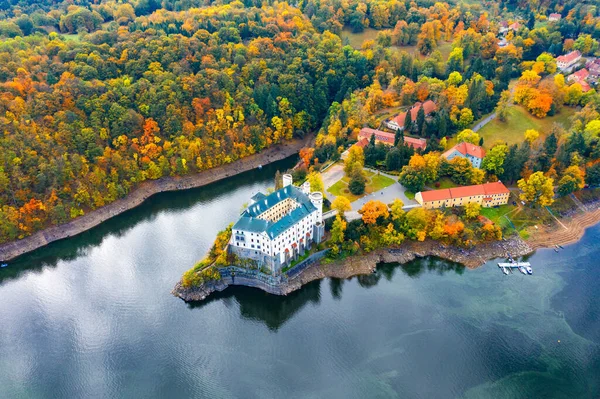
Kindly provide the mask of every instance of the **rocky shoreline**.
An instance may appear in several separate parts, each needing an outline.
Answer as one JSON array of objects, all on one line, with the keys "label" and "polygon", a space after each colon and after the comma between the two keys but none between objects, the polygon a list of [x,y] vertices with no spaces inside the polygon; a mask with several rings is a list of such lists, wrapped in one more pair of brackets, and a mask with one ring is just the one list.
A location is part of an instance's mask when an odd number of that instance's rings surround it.
[{"label": "rocky shoreline", "polygon": [[157,180],[145,181],[125,198],[117,200],[101,208],[95,210],[62,225],[47,228],[22,239],[6,243],[0,245],[0,261],[5,262],[59,240],[75,236],[96,226],[119,214],[138,206],[151,196],[158,193],[200,187],[256,168],[260,165],[264,165],[281,160],[298,153],[301,148],[311,145],[313,136],[309,135],[302,140],[298,139],[271,147],[259,153],[241,159],[233,163],[224,165],[195,174],[181,177],[165,177]]},{"label": "rocky shoreline", "polygon": [[534,250],[524,241],[516,236],[506,240],[481,244],[469,250],[448,246],[444,247],[438,242],[427,240],[423,242],[408,241],[403,244],[398,248],[383,248],[361,256],[353,256],[328,263],[318,262],[309,267],[297,276],[275,287],[238,279],[234,282],[230,278],[208,283],[198,287],[184,288],[179,281],[171,293],[187,302],[202,301],[214,292],[222,291],[231,285],[252,286],[258,288],[275,295],[286,295],[315,280],[327,278],[338,278],[345,279],[360,275],[373,273],[378,263],[406,263],[421,257],[433,256],[459,263],[473,269],[483,265],[486,261],[496,258],[505,258],[509,252],[513,257],[523,256],[530,253]]}]

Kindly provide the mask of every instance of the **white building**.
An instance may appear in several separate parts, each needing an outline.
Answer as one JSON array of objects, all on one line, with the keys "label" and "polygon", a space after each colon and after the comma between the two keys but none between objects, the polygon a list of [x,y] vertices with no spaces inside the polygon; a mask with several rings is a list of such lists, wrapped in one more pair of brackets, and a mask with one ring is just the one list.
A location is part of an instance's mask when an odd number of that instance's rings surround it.
[{"label": "white building", "polygon": [[472,166],[476,168],[480,168],[482,161],[486,154],[485,149],[479,146],[470,143],[462,142],[453,147],[442,154],[443,157],[449,161],[457,157],[461,157],[466,158],[471,162]]},{"label": "white building", "polygon": [[278,274],[281,269],[309,249],[313,242],[318,243],[322,240],[324,233],[324,227],[322,214],[323,196],[321,192],[310,192],[310,185],[307,181],[300,187],[292,186],[292,176],[286,173],[283,177],[283,188],[267,196],[261,193],[252,197],[252,202],[232,228],[232,234],[229,244],[229,250],[241,258],[254,260],[259,267],[266,267],[274,274]]},{"label": "white building", "polygon": [[562,55],[556,58],[557,66],[560,70],[564,70],[569,68],[571,67],[581,60],[581,54],[579,51],[575,50],[565,55]]}]

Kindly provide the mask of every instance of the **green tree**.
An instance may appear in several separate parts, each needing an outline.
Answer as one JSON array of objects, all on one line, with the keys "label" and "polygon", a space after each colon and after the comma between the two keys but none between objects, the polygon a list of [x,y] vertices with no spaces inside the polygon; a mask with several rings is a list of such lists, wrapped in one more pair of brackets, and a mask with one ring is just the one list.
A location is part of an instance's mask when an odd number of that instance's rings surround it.
[{"label": "green tree", "polygon": [[508,149],[507,145],[503,144],[497,144],[490,150],[486,154],[482,162],[482,168],[489,173],[498,176],[502,175],[505,172],[503,167]]},{"label": "green tree", "polygon": [[564,172],[562,177],[558,183],[558,187],[557,191],[561,196],[565,196],[584,187],[584,180],[583,173],[579,167],[574,165],[567,168]]},{"label": "green tree", "polygon": [[399,182],[406,188],[410,191],[414,193],[418,192],[422,190],[426,181],[424,172],[423,171],[410,166],[404,166],[399,178]]}]

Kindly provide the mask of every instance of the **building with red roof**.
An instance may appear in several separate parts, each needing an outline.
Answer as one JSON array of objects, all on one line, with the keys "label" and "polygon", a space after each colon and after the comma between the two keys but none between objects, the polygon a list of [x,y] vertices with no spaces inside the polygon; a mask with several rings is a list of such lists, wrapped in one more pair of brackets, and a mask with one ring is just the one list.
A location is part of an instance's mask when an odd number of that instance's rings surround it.
[{"label": "building with red roof", "polygon": [[562,18],[561,14],[557,13],[551,13],[548,18],[549,22],[558,21]]},{"label": "building with red roof", "polygon": [[581,58],[581,54],[579,51],[575,50],[565,55],[562,55],[556,58],[557,63],[557,67],[562,70],[565,69],[569,68],[579,61]]},{"label": "building with red roof", "polygon": [[[360,131],[358,136],[359,142],[366,140],[368,145],[371,138],[371,136],[375,135],[375,143],[382,143],[386,145],[393,146],[395,141],[395,133],[391,133],[369,128],[364,128]],[[404,137],[404,142],[409,146],[416,150],[416,149],[420,149],[424,150],[427,145],[426,139],[420,138]]]},{"label": "building with red roof", "polygon": [[571,74],[567,77],[567,81],[570,83],[581,83],[581,82],[586,80],[590,74],[588,70],[585,68],[582,69],[577,71]]},{"label": "building with red roof", "polygon": [[457,157],[461,157],[466,158],[470,161],[473,167],[480,168],[482,161],[485,156],[486,152],[482,147],[470,143],[462,142],[456,145],[442,154],[443,157],[449,161]]},{"label": "building with red roof", "polygon": [[415,194],[415,200],[425,208],[430,209],[445,207],[463,206],[471,202],[478,203],[484,207],[489,207],[506,204],[508,203],[510,192],[506,186],[500,182],[494,182],[477,185],[458,187],[454,188],[419,192]]},{"label": "building with red roof", "polygon": [[[423,103],[417,102],[411,107],[409,111],[411,115],[411,122],[416,123],[418,112],[422,106],[426,117],[427,116],[436,111],[437,107],[435,103],[430,100],[428,100]],[[395,117],[390,120],[386,123],[387,127],[395,131],[404,129],[405,120],[408,112],[404,112],[399,114]]]}]

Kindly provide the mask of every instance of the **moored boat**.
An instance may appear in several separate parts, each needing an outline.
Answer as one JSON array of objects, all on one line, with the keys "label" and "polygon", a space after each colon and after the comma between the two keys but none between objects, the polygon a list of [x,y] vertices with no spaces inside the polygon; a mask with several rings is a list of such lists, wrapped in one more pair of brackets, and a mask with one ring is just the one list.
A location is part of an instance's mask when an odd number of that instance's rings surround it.
[{"label": "moored boat", "polygon": [[528,273],[525,267],[523,266],[519,266],[518,268],[520,272],[526,275],[527,273],[528,275]]},{"label": "moored boat", "polygon": [[526,268],[528,274],[531,275],[533,274],[532,268],[528,266]]}]

